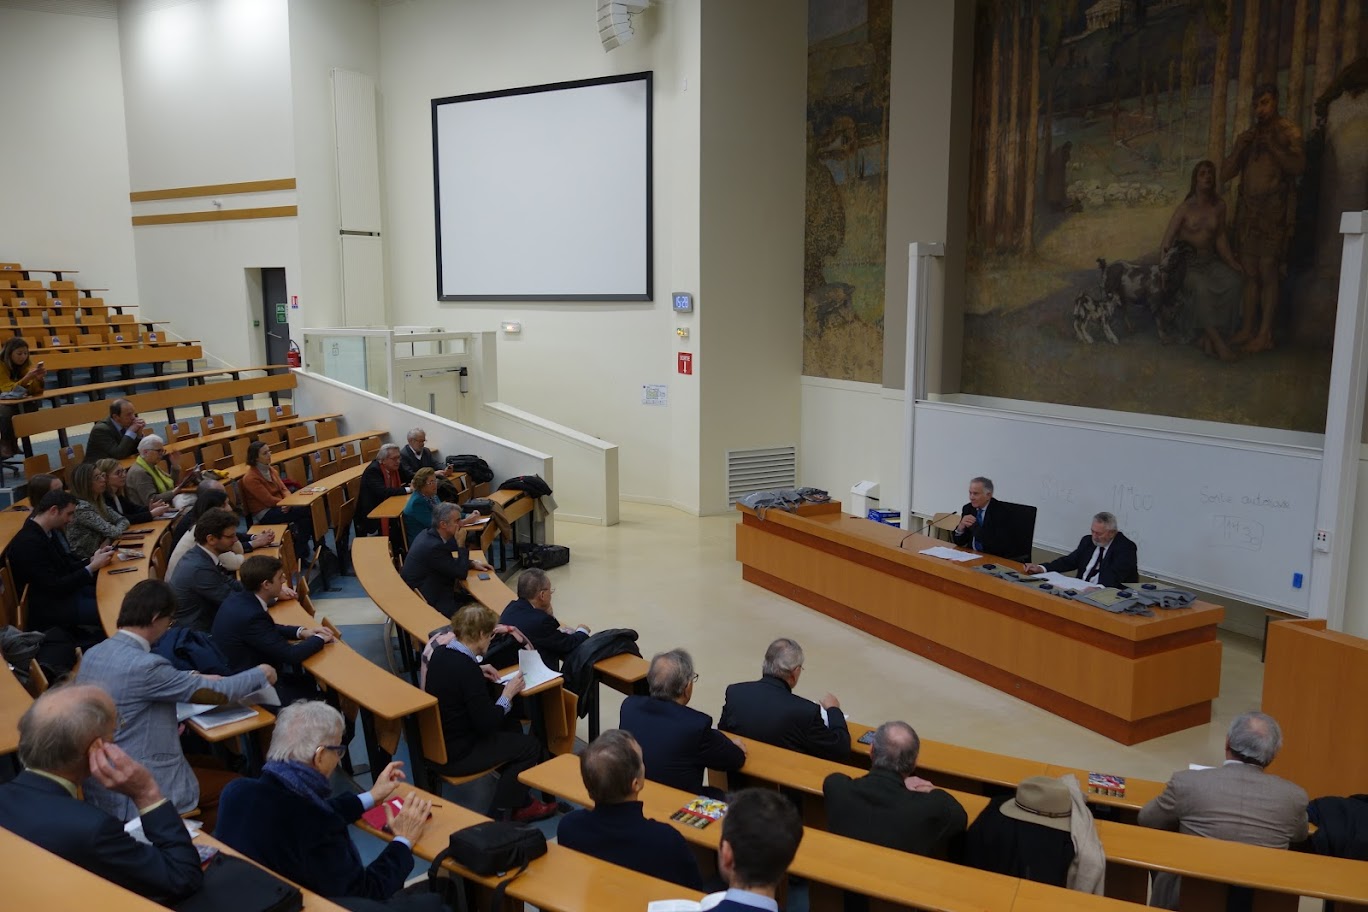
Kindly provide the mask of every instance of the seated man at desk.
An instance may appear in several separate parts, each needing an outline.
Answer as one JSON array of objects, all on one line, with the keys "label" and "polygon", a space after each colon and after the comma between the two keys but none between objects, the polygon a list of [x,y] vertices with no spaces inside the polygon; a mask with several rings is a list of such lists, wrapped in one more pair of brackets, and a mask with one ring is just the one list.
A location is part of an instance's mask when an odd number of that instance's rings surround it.
[{"label": "seated man at desk", "polygon": [[780,638],[771,643],[765,654],[761,680],[734,684],[727,687],[724,704],[718,724],[720,730],[784,748],[835,761],[847,760],[850,750],[849,731],[837,698],[828,692],[818,704],[793,693],[804,667],[804,653],[799,644],[789,638]]},{"label": "seated man at desk", "polygon": [[390,497],[410,494],[412,490],[407,486],[413,475],[400,466],[400,447],[392,443],[385,443],[380,447],[375,458],[362,473],[354,522],[358,535],[371,535],[378,531],[387,536],[390,532],[389,519],[374,520],[369,518],[370,512]]},{"label": "seated man at desk", "polygon": [[427,603],[446,616],[454,614],[458,607],[469,602],[471,597],[458,585],[466,577],[470,569],[487,572],[493,569],[483,561],[470,561],[468,550],[459,541],[462,511],[457,504],[442,503],[433,508],[433,522],[431,527],[424,530],[412,541],[401,572],[401,578],[409,587],[417,588]]},{"label": "seated man at desk", "polygon": [[[0,827],[132,892],[167,903],[184,898],[199,889],[203,880],[198,854],[174,806],[165,797],[151,773],[113,743],[120,716],[112,698],[98,687],[67,684],[50,689],[29,707],[19,721],[19,757],[26,770],[0,788]],[[126,832],[121,821],[78,798],[80,785],[88,780],[130,801],[141,821],[145,844]]]},{"label": "seated man at desk", "polygon": [[1023,519],[1016,504],[1007,504],[994,499],[994,486],[992,480],[982,475],[970,480],[968,491],[969,501],[962,507],[960,523],[952,530],[952,539],[956,545],[969,548],[977,552],[1012,559],[1029,550],[1029,535],[1023,527]]},{"label": "seated man at desk", "polygon": [[714,907],[715,912],[780,912],[777,898],[778,888],[795,856],[804,834],[803,824],[792,802],[778,791],[762,788],[750,788],[739,791],[731,797],[726,815],[722,819],[722,830],[718,851],[718,871],[729,886],[722,902]]},{"label": "seated man at desk", "polygon": [[573,811],[558,822],[557,838],[562,846],[641,873],[697,890],[702,890],[702,878],[692,851],[680,833],[668,824],[645,818],[640,794],[647,781],[641,749],[629,732],[613,729],[604,732],[580,753],[581,776],[593,802],[593,807]]},{"label": "seated man at desk", "polygon": [[964,808],[948,793],[913,775],[920,749],[920,740],[914,729],[904,721],[890,721],[878,726],[871,747],[870,773],[855,780],[843,773],[831,773],[823,785],[829,828],[836,834],[920,855],[943,857],[951,839],[964,832],[968,822]]},{"label": "seated man at desk", "polygon": [[102,458],[122,459],[137,453],[137,444],[146,421],[139,417],[133,403],[120,397],[109,404],[109,417],[93,424],[85,447],[84,462],[93,463]]},{"label": "seated man at desk", "polygon": [[[11,542],[5,552],[13,573],[18,594],[28,588],[30,611],[27,626],[29,630],[42,631],[61,626],[76,636],[78,627],[99,628],[100,620],[95,594],[95,575],[114,557],[114,548],[106,546],[98,549],[87,563],[72,555],[62,533],[76,513],[77,498],[57,488],[44,494]],[[78,642],[88,643],[96,641],[78,634]]]},{"label": "seated man at desk", "polygon": [[538,568],[528,568],[519,575],[517,591],[518,598],[507,605],[500,616],[500,624],[519,630],[539,652],[543,662],[552,670],[560,670],[562,660],[590,636],[590,629],[582,624],[573,628],[559,623],[553,614],[552,597],[554,590],[546,573]]},{"label": "seated man at desk", "polygon": [[706,768],[730,773],[739,770],[746,760],[746,751],[739,738],[732,738],[713,728],[711,716],[688,706],[697,679],[691,654],[682,649],[675,649],[653,656],[647,675],[649,695],[633,695],[624,699],[620,713],[620,727],[634,736],[643,753],[647,778],[672,787],[721,799],[725,796],[703,784]]},{"label": "seated man at desk", "polygon": [[1095,514],[1092,521],[1090,535],[1082,537],[1076,551],[1043,565],[1026,563],[1023,569],[1028,573],[1075,571],[1082,581],[1110,588],[1121,588],[1138,580],[1138,552],[1135,543],[1118,531],[1116,517],[1106,511]]},{"label": "seated man at desk", "polygon": [[196,522],[194,529],[195,546],[181,559],[169,581],[179,606],[174,617],[178,626],[207,632],[211,629],[219,606],[232,592],[241,592],[243,588],[232,572],[221,565],[220,555],[231,552],[237,543],[238,516],[227,509],[215,507],[205,512]]}]

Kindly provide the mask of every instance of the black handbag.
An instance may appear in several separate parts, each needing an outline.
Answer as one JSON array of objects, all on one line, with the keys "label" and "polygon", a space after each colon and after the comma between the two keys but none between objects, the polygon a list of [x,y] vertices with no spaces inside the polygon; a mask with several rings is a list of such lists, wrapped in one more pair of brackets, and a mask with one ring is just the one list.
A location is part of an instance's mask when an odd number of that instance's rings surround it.
[{"label": "black handbag", "polygon": [[171,907],[180,912],[299,912],[303,907],[303,895],[299,888],[281,879],[270,872],[238,857],[221,852],[212,857],[205,869],[201,890]]},{"label": "black handbag", "polygon": [[489,464],[483,459],[473,454],[454,454],[446,456],[445,463],[447,468],[466,473],[470,478],[472,485],[491,482],[494,476]]},{"label": "black handbag", "polygon": [[528,544],[519,547],[521,565],[524,569],[531,568],[538,568],[543,570],[555,568],[568,564],[570,557],[570,551],[568,546],[540,544]]},{"label": "black handbag", "polygon": [[438,875],[444,861],[449,859],[479,876],[499,876],[516,868],[513,874],[500,882],[494,890],[490,906],[491,912],[497,912],[502,907],[505,891],[509,883],[526,871],[532,860],[547,854],[546,837],[536,828],[519,826],[505,822],[490,821],[461,829],[450,834],[448,847],[434,858],[428,872],[429,884],[436,893]]}]

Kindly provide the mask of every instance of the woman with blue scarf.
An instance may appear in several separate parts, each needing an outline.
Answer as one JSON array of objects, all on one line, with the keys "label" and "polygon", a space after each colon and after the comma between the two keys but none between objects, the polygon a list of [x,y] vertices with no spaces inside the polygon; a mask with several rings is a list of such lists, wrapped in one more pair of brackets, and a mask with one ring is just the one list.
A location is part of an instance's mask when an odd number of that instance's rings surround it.
[{"label": "woman with blue scarf", "polygon": [[307,889],[327,897],[360,897],[385,902],[399,892],[413,867],[412,845],[422,837],[432,805],[411,791],[389,825],[395,837],[369,866],[364,866],[348,827],[368,809],[391,798],[405,778],[400,761],[385,766],[369,793],[332,796],[331,777],[347,748],[342,742],[345,721],[336,709],[320,701],[299,701],[280,710],[261,778],[233,780],[222,792],[215,836],[231,847]]}]

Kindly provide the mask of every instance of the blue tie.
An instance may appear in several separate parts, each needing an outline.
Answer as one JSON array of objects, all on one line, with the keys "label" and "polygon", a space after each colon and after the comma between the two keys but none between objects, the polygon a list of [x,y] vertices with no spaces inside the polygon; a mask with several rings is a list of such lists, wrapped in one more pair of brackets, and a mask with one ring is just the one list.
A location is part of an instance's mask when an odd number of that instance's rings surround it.
[{"label": "blue tie", "polygon": [[975,534],[972,543],[973,550],[982,551],[982,545],[978,533],[982,530],[985,511],[983,507],[976,509],[976,519]]}]

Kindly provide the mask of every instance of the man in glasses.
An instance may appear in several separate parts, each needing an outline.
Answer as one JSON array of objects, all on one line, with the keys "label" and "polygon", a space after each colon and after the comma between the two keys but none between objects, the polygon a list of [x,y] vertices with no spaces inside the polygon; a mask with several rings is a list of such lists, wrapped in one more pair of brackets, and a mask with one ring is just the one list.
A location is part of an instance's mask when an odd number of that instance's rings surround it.
[{"label": "man in glasses", "polygon": [[649,694],[629,696],[622,703],[619,727],[635,737],[644,756],[646,779],[690,792],[723,798],[721,791],[704,785],[704,772],[707,768],[729,773],[739,770],[746,760],[746,752],[740,739],[729,737],[714,729],[711,716],[688,706],[698,677],[690,653],[678,648],[653,656],[647,675]]},{"label": "man in glasses", "polygon": [[[159,580],[144,580],[134,585],[123,599],[117,623],[118,633],[84,653],[77,679],[80,683],[99,685],[113,697],[123,722],[114,741],[135,760],[144,763],[178,814],[200,808],[205,828],[212,831],[219,793],[232,776],[221,769],[193,768],[182,751],[178,733],[177,702],[218,703],[240,699],[276,681],[276,669],[264,664],[225,678],[176,669],[168,660],[150,650],[172,625],[177,603],[170,586]],[[128,796],[93,782],[86,789],[86,801],[125,821],[137,815],[138,808]]]},{"label": "man in glasses", "polygon": [[779,638],[770,644],[765,654],[761,680],[728,685],[718,727],[723,731],[830,760],[845,761],[850,751],[850,735],[838,699],[828,692],[817,703],[793,693],[804,669],[804,653],[800,645],[788,638]]},{"label": "man in glasses", "polygon": [[[200,889],[202,876],[198,854],[173,804],[166,800],[150,772],[114,744],[119,718],[113,699],[98,687],[67,684],[49,690],[35,701],[19,720],[19,756],[26,770],[0,788],[0,827],[135,893],[170,904]],[[79,800],[79,785],[86,780],[128,800],[139,818],[148,844],[135,840],[113,816]]]},{"label": "man in glasses", "polygon": [[519,574],[517,590],[518,598],[508,604],[501,615],[500,624],[520,630],[539,652],[544,663],[553,670],[560,670],[562,660],[589,637],[590,629],[582,624],[573,628],[560,624],[553,614],[552,597],[554,590],[545,571],[530,567]]}]

